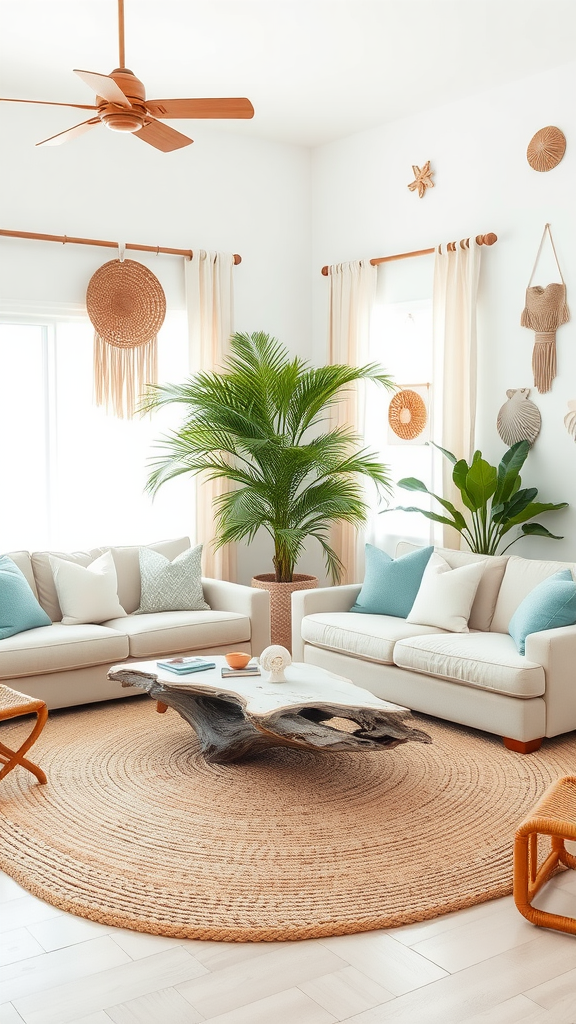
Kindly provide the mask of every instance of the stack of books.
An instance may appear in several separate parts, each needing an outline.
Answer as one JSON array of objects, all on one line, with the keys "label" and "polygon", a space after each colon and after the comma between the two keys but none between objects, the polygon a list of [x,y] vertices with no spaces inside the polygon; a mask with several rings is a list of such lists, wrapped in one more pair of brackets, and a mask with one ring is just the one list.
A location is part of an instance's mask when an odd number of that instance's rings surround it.
[{"label": "stack of books", "polygon": [[213,669],[216,667],[215,662],[199,657],[189,656],[191,657],[174,657],[161,661],[157,661],[157,666],[168,670],[177,674],[182,675]]},{"label": "stack of books", "polygon": [[221,672],[222,678],[230,678],[242,676],[260,676],[260,668],[256,661],[251,661],[242,669],[233,669],[227,666],[222,667]]}]

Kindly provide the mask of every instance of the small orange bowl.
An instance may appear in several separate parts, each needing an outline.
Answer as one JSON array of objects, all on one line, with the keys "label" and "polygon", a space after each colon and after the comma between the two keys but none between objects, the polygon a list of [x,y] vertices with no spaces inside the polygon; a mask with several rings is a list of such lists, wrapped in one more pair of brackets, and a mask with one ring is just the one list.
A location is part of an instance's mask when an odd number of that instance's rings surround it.
[{"label": "small orange bowl", "polygon": [[225,655],[225,659],[231,669],[244,669],[251,659],[251,655],[243,652],[232,652]]}]

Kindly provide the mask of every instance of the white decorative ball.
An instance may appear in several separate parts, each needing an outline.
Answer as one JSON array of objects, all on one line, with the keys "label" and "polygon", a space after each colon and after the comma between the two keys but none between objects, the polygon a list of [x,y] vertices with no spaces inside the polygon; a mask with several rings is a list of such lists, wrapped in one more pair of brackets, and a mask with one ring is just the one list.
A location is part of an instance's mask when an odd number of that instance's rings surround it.
[{"label": "white decorative ball", "polygon": [[265,671],[270,673],[269,682],[282,682],[286,681],[284,669],[290,665],[292,660],[290,653],[285,647],[278,645],[271,645],[264,650],[261,654],[259,660],[261,666]]}]

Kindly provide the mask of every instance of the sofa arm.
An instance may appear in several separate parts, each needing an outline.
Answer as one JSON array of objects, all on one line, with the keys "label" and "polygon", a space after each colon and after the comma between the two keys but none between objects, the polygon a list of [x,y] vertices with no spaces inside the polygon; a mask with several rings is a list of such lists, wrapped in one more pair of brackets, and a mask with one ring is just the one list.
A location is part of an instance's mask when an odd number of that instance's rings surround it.
[{"label": "sofa arm", "polygon": [[354,584],[309,590],[295,591],[292,595],[292,656],[294,661],[302,661],[304,656],[304,647],[301,632],[302,619],[307,615],[324,612],[345,612],[350,610],[361,590],[361,584]]},{"label": "sofa arm", "polygon": [[251,624],[251,653],[257,657],[270,643],[270,618],[269,595],[267,591],[215,579],[203,578],[202,582],[205,599],[212,609],[240,613],[250,618]]},{"label": "sofa arm", "polygon": [[545,674],[546,736],[551,737],[576,729],[575,671],[576,667],[576,625],[552,629],[530,634],[526,637],[525,654],[527,659],[543,666]]}]

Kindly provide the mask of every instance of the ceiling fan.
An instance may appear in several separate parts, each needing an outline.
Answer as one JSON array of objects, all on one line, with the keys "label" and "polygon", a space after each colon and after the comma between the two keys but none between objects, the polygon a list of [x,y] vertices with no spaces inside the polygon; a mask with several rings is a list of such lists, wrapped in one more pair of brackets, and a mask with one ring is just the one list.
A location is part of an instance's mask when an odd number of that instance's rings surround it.
[{"label": "ceiling fan", "polygon": [[147,100],[143,83],[125,65],[124,28],[124,0],[118,0],[119,66],[108,75],[75,69],[75,73],[96,93],[96,104],[92,105],[0,98],[0,102],[13,102],[60,106],[96,111],[96,115],[35,145],[59,145],[87,132],[101,123],[114,131],[129,132],[162,152],[169,152],[189,145],[194,141],[157,119],[252,118],[255,110],[247,98],[212,98]]}]

